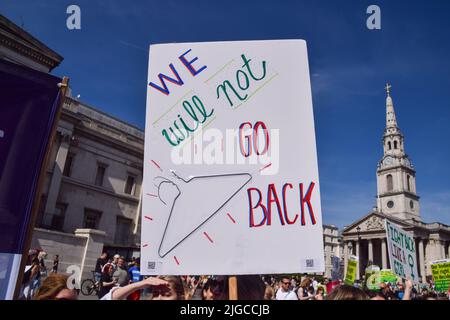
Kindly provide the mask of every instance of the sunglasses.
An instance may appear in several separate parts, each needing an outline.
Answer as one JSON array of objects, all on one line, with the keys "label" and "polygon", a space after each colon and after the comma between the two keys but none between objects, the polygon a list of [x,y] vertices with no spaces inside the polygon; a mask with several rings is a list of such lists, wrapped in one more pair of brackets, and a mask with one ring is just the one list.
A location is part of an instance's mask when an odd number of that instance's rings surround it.
[{"label": "sunglasses", "polygon": [[287,285],[291,284],[288,282],[282,282],[282,284]]}]

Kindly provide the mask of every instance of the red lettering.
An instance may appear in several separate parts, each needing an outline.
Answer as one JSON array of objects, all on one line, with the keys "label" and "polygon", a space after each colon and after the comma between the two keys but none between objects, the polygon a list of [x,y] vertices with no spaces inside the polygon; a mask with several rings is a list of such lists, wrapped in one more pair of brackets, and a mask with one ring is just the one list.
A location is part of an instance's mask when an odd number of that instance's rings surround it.
[{"label": "red lettering", "polygon": [[276,202],[279,217],[282,225],[285,225],[280,203],[277,194],[276,189],[274,184],[270,184],[268,187],[267,198],[267,206],[268,210],[267,225],[271,225],[272,208],[272,204]]},{"label": "red lettering", "polygon": [[[264,122],[259,121],[255,124],[254,128],[253,141],[254,148],[257,155],[261,155],[265,154],[268,150],[269,144],[269,136],[267,128]],[[261,128],[262,126],[264,134],[265,142],[264,148],[262,152],[259,151],[258,135],[260,126]]]},{"label": "red lettering", "polygon": [[314,226],[316,223],[315,217],[314,215],[313,208],[310,202],[312,193],[315,183],[311,182],[309,187],[305,196],[304,197],[303,190],[303,183],[300,183],[300,197],[301,217],[301,225],[305,225],[305,221],[304,212],[305,211],[304,204],[306,203],[308,207],[308,209],[312,223]]},{"label": "red lettering", "polygon": [[[262,203],[262,195],[260,190],[256,188],[250,188],[246,191],[248,192],[249,204],[250,227],[250,228],[255,227],[259,227],[263,225],[266,221],[267,217],[267,209]],[[257,207],[261,207],[263,214],[263,218],[260,223],[256,225],[254,222],[254,209],[259,208]],[[253,205],[252,196],[252,191],[256,191],[258,193],[259,197],[257,204],[255,206]]]},{"label": "red lettering", "polygon": [[294,220],[291,221],[288,216],[288,214],[286,202],[286,190],[288,186],[291,190],[293,187],[291,183],[287,183],[283,185],[282,192],[283,204],[284,214],[287,224],[294,224],[297,220],[299,215],[297,213],[295,216]]},{"label": "red lettering", "polygon": [[[251,155],[252,151],[250,135],[247,135],[243,136],[244,128],[247,124],[251,130],[252,126],[253,125],[249,122],[245,122],[241,124],[239,128],[239,143],[241,152],[244,157],[248,157]],[[245,144],[247,148],[247,150],[246,151],[244,145]],[[245,138],[245,142],[244,144],[244,140]]]}]

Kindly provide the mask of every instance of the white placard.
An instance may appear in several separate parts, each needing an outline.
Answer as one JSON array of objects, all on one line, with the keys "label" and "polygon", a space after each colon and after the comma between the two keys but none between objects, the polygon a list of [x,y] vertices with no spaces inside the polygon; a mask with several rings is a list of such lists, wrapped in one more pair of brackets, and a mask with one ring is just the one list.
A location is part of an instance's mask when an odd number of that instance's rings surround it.
[{"label": "white placard", "polygon": [[141,274],[263,274],[309,272],[324,272],[322,222],[314,124],[306,43],[302,40],[277,40],[273,41],[253,41],[163,44],[150,46],[145,142],[144,179],[143,184]]},{"label": "white placard", "polygon": [[415,282],[419,282],[419,278],[417,266],[416,251],[416,247],[413,234],[405,231],[400,227],[386,219],[385,222],[387,241],[391,269],[395,274],[404,279],[408,278]]}]

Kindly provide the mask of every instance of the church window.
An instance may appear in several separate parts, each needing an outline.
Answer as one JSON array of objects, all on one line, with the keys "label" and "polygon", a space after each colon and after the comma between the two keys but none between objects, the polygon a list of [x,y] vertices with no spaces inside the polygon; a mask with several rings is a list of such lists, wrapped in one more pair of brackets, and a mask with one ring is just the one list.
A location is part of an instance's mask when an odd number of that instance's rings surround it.
[{"label": "church window", "polygon": [[397,147],[397,141],[394,141],[394,149],[397,149],[398,145]]},{"label": "church window", "polygon": [[410,201],[410,208],[413,209],[414,209],[414,203],[411,199]]},{"label": "church window", "polygon": [[391,147],[391,143],[389,140],[388,145],[388,149],[391,150],[392,148]]},{"label": "church window", "polygon": [[410,191],[411,191],[411,187],[410,182],[411,178],[408,174],[407,179],[407,190]]},{"label": "church window", "polygon": [[394,206],[394,202],[392,201],[388,201],[387,204],[388,209],[389,208],[393,208]]},{"label": "church window", "polygon": [[388,191],[392,191],[393,189],[393,179],[392,175],[388,174],[390,175],[387,175],[387,189]]}]

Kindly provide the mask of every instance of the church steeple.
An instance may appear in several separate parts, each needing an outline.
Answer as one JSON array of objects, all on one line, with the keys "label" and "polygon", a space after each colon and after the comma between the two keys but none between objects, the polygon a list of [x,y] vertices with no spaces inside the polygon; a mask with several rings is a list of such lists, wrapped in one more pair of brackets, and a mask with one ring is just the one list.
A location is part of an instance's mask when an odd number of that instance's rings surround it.
[{"label": "church steeple", "polygon": [[386,128],[397,128],[396,116],[395,113],[392,99],[390,95],[390,90],[392,86],[388,83],[387,83],[385,88],[387,93],[386,102]]},{"label": "church steeple", "polygon": [[387,83],[385,88],[387,93],[386,102],[386,127],[384,133],[383,141],[384,147],[384,155],[393,155],[400,156],[404,155],[404,148],[403,141],[404,143],[404,138],[397,124],[396,115],[394,109],[393,101],[391,95],[391,90],[392,86]]},{"label": "church steeple", "polygon": [[386,101],[386,125],[382,141],[384,154],[378,165],[377,174],[377,206],[379,211],[402,219],[413,219],[420,220],[419,205],[419,198],[416,193],[415,176],[415,170],[404,150],[404,137],[398,126],[391,93],[392,86],[387,83],[385,89],[387,94]]}]

